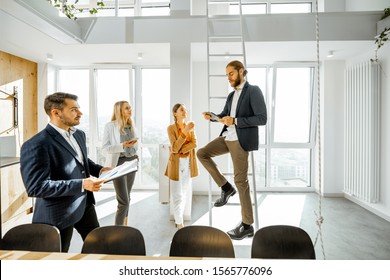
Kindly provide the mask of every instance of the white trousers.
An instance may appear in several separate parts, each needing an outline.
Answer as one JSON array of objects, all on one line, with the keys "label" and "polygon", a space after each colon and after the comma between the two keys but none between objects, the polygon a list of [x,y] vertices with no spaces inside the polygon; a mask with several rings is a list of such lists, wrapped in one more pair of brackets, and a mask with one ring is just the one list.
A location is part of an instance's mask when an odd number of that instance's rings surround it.
[{"label": "white trousers", "polygon": [[183,217],[186,204],[186,198],[188,190],[191,186],[190,168],[189,157],[185,158],[180,158],[179,165],[179,180],[177,181],[170,180],[171,186],[171,201],[173,208],[173,213],[174,219],[176,224],[183,224]]}]

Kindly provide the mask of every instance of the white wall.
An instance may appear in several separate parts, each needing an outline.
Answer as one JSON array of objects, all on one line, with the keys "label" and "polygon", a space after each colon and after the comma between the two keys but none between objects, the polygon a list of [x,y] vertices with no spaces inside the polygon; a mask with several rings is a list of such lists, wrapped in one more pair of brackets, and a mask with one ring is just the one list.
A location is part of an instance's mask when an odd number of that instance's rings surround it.
[{"label": "white wall", "polygon": [[[171,51],[170,58],[171,56],[170,71],[170,92],[171,90],[170,108],[172,108],[174,104],[179,103],[183,103],[189,108],[191,108],[191,90],[190,86],[191,84],[190,80],[191,76],[191,61],[190,44],[188,43],[179,44],[171,44],[170,51]],[[173,116],[171,116],[171,120],[173,121]],[[191,110],[190,113],[191,116]]]},{"label": "white wall", "polygon": [[345,0],[320,0],[318,1],[319,5],[319,11],[324,12],[341,12],[345,11]]},{"label": "white wall", "polygon": [[[207,93],[207,74],[205,70],[206,63],[202,62],[193,62],[192,65],[192,77],[191,75],[192,86],[191,88],[193,100],[191,109],[193,113],[192,114],[192,118],[195,123],[195,130],[197,138],[197,143],[198,149],[204,146],[209,142],[208,131],[208,122],[204,120],[203,116],[201,112],[207,111],[208,104]],[[194,178],[193,183],[193,193],[204,193],[208,192],[209,187],[209,178],[208,173],[198,161],[199,173],[198,177]],[[205,56],[206,54],[206,48],[205,50]]]},{"label": "white wall", "polygon": [[[126,43],[130,36],[127,31],[128,27],[128,22],[125,17],[109,17],[105,18],[97,18],[97,19],[88,37],[87,42],[91,44],[100,43],[101,37],[105,38],[105,43],[109,44],[112,43],[120,44],[121,43]],[[115,30],[115,32],[111,31]]]},{"label": "white wall", "polygon": [[346,11],[383,11],[384,9],[385,8],[390,7],[390,1],[388,0],[345,0],[345,7]]},{"label": "white wall", "polygon": [[390,89],[390,42],[378,51],[378,57],[381,64],[381,136],[381,153],[380,188],[380,194],[381,200],[379,204],[373,206],[373,208],[387,215],[388,220],[390,220],[390,171],[390,114],[390,95],[389,97]]},{"label": "white wall", "polygon": [[323,193],[327,196],[341,196],[343,192],[343,136],[344,132],[343,125],[343,105],[344,75],[345,61],[340,61],[329,60],[322,63],[323,73],[321,81],[321,129],[322,163],[322,175]]},{"label": "white wall", "polygon": [[190,0],[171,0],[170,3],[171,4],[170,6],[171,14],[172,12],[181,11],[187,11],[187,13],[190,9]]},{"label": "white wall", "polygon": [[390,0],[319,0],[319,11],[330,12],[341,12],[348,11],[346,12],[357,11],[383,11],[385,7],[390,7]]},{"label": "white wall", "polygon": [[51,93],[53,92],[49,90],[49,85],[48,80],[51,75],[51,70],[52,68],[46,63],[38,63],[38,83],[37,106],[37,110],[38,118],[37,116],[38,126],[38,131],[40,131],[44,128],[45,128],[48,123],[48,117],[44,110],[44,100],[49,91]]}]

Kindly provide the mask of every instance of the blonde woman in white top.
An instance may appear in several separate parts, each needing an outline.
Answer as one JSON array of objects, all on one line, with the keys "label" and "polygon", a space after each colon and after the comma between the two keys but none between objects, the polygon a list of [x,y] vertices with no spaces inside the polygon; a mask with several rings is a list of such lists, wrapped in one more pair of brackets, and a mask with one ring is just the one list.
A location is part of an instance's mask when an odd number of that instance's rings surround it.
[{"label": "blonde woman in white top", "polygon": [[[103,139],[103,151],[106,156],[106,166],[115,167],[120,165],[127,161],[130,161],[138,157],[137,152],[138,147],[136,133],[131,116],[132,114],[132,109],[127,101],[119,101],[114,104],[114,109],[111,121],[105,125]],[[118,205],[115,217],[115,225],[127,225],[129,207],[130,205],[130,194],[135,178],[136,173],[133,172],[113,180]]]}]

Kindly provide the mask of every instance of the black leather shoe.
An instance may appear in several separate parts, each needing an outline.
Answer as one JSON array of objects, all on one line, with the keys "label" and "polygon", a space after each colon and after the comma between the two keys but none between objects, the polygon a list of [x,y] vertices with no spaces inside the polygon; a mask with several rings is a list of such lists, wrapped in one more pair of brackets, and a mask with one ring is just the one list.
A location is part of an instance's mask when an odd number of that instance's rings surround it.
[{"label": "black leather shoe", "polygon": [[236,191],[234,187],[231,187],[229,191],[226,191],[226,192],[222,190],[221,193],[221,197],[216,200],[214,204],[215,207],[220,207],[226,204],[227,203],[229,198],[235,194],[236,194]]},{"label": "black leather shoe", "polygon": [[247,229],[244,229],[244,226],[240,223],[237,227],[227,232],[231,239],[237,240],[241,240],[245,238],[246,237],[250,237],[254,236],[254,229],[252,225]]}]

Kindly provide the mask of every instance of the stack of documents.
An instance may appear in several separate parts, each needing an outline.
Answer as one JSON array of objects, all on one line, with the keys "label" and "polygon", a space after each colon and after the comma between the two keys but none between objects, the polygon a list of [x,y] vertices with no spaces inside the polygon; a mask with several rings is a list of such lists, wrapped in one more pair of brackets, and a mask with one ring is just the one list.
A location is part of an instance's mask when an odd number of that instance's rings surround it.
[{"label": "stack of documents", "polygon": [[128,174],[132,172],[134,172],[138,170],[138,158],[137,158],[130,161],[127,161],[120,165],[110,170],[106,171],[103,172],[99,177],[99,179],[103,179],[105,183],[117,178]]}]

